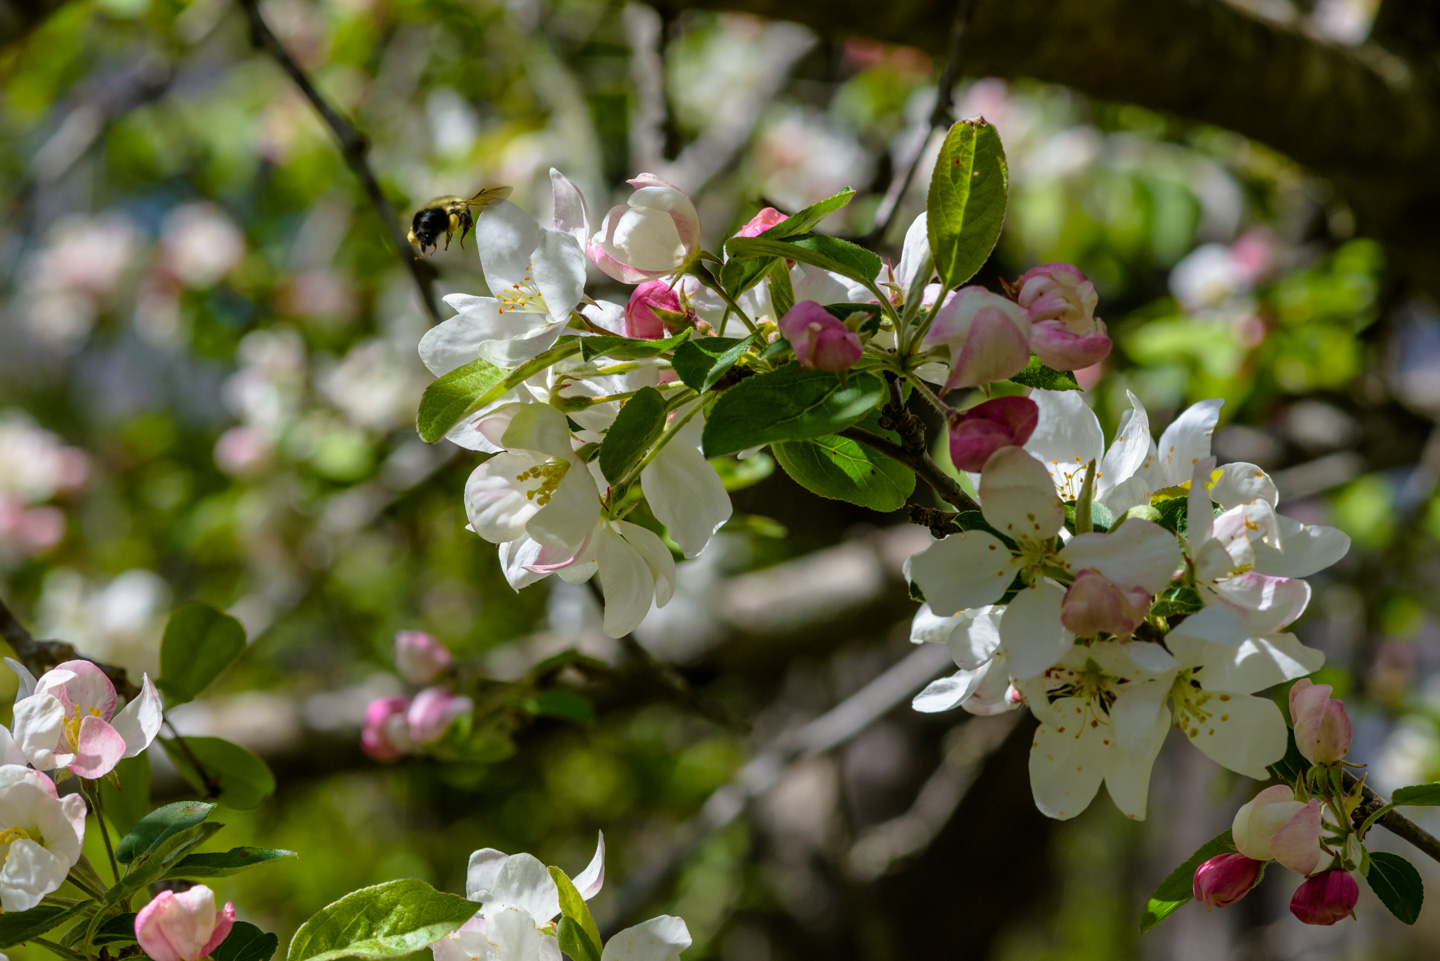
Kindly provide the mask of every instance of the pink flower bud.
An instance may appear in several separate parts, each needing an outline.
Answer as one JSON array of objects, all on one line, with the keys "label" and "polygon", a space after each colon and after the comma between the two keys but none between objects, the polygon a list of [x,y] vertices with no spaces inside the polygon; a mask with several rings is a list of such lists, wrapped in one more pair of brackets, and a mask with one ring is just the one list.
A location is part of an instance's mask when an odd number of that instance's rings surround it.
[{"label": "pink flower bud", "polygon": [[163,891],[152,900],[136,915],[135,934],[141,948],[152,961],[199,961],[212,953],[227,937],[234,925],[235,911],[232,903],[227,902],[222,910],[216,911],[214,893],[206,885],[197,885],[184,892]]},{"label": "pink flower bud", "polygon": [[815,301],[803,301],[798,303],[779,320],[778,326],[781,333],[790,343],[802,368],[835,371],[847,370],[860,358],[863,348],[857,335]]},{"label": "pink flower bud", "polygon": [[624,335],[631,338],[648,339],[662,339],[672,330],[663,317],[656,313],[655,308],[677,314],[684,314],[684,308],[677,293],[669,282],[662,280],[644,282],[635,288],[625,308]]},{"label": "pink flower bud", "polygon": [[995,450],[1009,446],[1022,446],[1030,437],[1038,422],[1039,410],[1035,402],[1026,397],[1006,396],[987,400],[951,418],[949,429],[950,454],[956,467],[964,471],[979,472]]},{"label": "pink flower bud", "polygon": [[1095,570],[1082,570],[1076,574],[1075,580],[1067,591],[1061,607],[1061,621],[1064,626],[1079,637],[1093,637],[1103,632],[1113,634],[1123,640],[1128,638],[1144,619],[1149,610],[1152,595],[1142,587],[1121,588]]},{"label": "pink flower bud", "polygon": [[1226,907],[1240,900],[1259,882],[1265,862],[1252,859],[1236,852],[1229,852],[1209,859],[1197,868],[1193,880],[1193,891],[1195,899],[1206,906],[1207,911],[1217,907]]},{"label": "pink flower bud", "polygon": [[736,236],[749,238],[758,236],[789,217],[772,207],[766,207],[761,210],[745,225],[737,232]]},{"label": "pink flower bud", "polygon": [[452,659],[450,653],[429,634],[418,631],[399,631],[394,638],[394,661],[399,672],[406,681],[415,684],[425,684],[431,682],[451,665]]},{"label": "pink flower bud", "polygon": [[1076,370],[1097,364],[1109,354],[1111,346],[1104,323],[1093,315],[1099,299],[1093,284],[1074,266],[1062,262],[1033,267],[1016,282],[1017,300],[1032,324],[1031,346],[1042,362],[1055,369]]},{"label": "pink flower bud", "polygon": [[458,717],[473,710],[473,703],[470,698],[453,694],[445,688],[435,687],[421,691],[410,704],[407,714],[410,741],[422,745],[432,743],[442,738],[450,724]]},{"label": "pink flower bud", "polygon": [[362,749],[373,759],[383,762],[391,762],[410,752],[413,745],[406,716],[410,703],[404,696],[375,699],[367,706],[360,739]]},{"label": "pink flower bud", "polygon": [[1290,912],[1302,922],[1315,925],[1331,925],[1351,915],[1358,900],[1359,892],[1358,884],[1350,873],[1342,869],[1334,869],[1320,873],[1303,882],[1293,895],[1290,905]]},{"label": "pink flower bud", "polygon": [[1315,764],[1330,764],[1338,762],[1348,753],[1353,735],[1351,723],[1340,700],[1331,698],[1332,687],[1328,685],[1316,685],[1307,678],[1295,682],[1290,691],[1289,700],[1296,744],[1302,755]]},{"label": "pink flower bud", "polygon": [[1023,370],[1029,364],[1031,325],[1024,313],[1014,302],[977,286],[968,286],[945,296],[924,339],[924,348],[943,346],[948,348],[951,373],[944,386],[944,390],[980,385],[1007,378]]},{"label": "pink flower bud", "polygon": [[1303,875],[1313,872],[1324,854],[1319,842],[1321,823],[1319,800],[1312,798],[1306,804],[1296,800],[1293,791],[1289,786],[1281,784],[1264,789],[1253,799],[1238,810],[1232,825],[1232,837],[1239,852],[1251,858],[1263,861],[1274,859],[1286,867]]},{"label": "pink flower bud", "polygon": [[588,254],[597,267],[613,278],[627,284],[637,284],[676,273],[694,258],[699,249],[700,220],[694,204],[682,190],[648,173],[642,173],[628,183],[636,189],[627,202],[610,209],[588,246]]}]

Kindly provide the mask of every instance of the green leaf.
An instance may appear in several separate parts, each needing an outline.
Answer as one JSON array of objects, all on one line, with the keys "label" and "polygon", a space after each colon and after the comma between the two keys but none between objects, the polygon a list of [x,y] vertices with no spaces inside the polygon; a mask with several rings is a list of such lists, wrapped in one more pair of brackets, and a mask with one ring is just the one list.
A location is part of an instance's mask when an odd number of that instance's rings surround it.
[{"label": "green leaf", "polygon": [[245,921],[237,921],[224,941],[210,955],[211,961],[269,961],[277,949],[279,941],[277,935],[265,932],[256,926]]},{"label": "green leaf", "polygon": [[[846,188],[838,194],[796,212],[758,236],[771,240],[780,240],[809,232],[825,217],[847,205],[854,196],[853,188]],[[774,268],[775,258],[746,258],[729,260],[720,271],[720,284],[735,298],[763,279]]]},{"label": "green leaf", "polygon": [[783,240],[773,240],[763,235],[753,238],[733,238],[726,242],[726,249],[733,258],[741,259],[754,257],[790,259],[847,276],[872,288],[881,266],[880,258],[874,253],[849,242],[820,234],[806,234]]},{"label": "green leaf", "polygon": [[742,460],[734,458],[718,458],[711,462],[718,474],[726,491],[732,493],[749,488],[771,476],[775,465],[773,459],[765,453],[757,452]]},{"label": "green leaf", "polygon": [[1370,852],[1370,870],[1365,879],[1378,898],[1393,915],[1407,925],[1414,925],[1419,916],[1424,898],[1423,882],[1416,868],[1405,857],[1385,852]]},{"label": "green leaf", "polygon": [[427,387],[422,396],[417,415],[417,432],[426,443],[435,443],[444,438],[445,434],[470,411],[475,400],[505,380],[509,372],[482,359],[476,359],[441,376]]},{"label": "green leaf", "polygon": [[558,889],[562,915],[576,923],[591,942],[597,958],[602,941],[598,928],[588,907],[569,877],[558,867],[550,866],[548,870]]},{"label": "green leaf", "polygon": [[1427,784],[1402,787],[1394,791],[1391,798],[1391,803],[1397,806],[1435,806],[1440,805],[1440,783]]},{"label": "green leaf", "polygon": [[422,949],[459,927],[477,912],[479,905],[460,896],[439,892],[426,882],[413,879],[402,879],[358,890],[321,909],[301,926],[289,944],[287,961],[325,961],[347,957],[355,957],[375,961],[399,957]]},{"label": "green leaf", "polygon": [[237,620],[207,604],[198,601],[183,604],[172,612],[164,630],[161,646],[161,668],[157,686],[168,696],[170,708],[194,699],[220,675],[245,648],[245,631]]},{"label": "green leaf", "polygon": [[1179,496],[1159,501],[1152,505],[1159,511],[1160,519],[1155,523],[1184,537],[1188,532],[1188,496]]},{"label": "green leaf", "polygon": [[531,711],[538,715],[562,718],[580,724],[589,724],[595,720],[595,708],[592,700],[574,691],[561,688],[549,688],[539,693],[530,706]]},{"label": "green leaf", "polygon": [[625,477],[632,468],[637,465],[664,431],[666,416],[666,403],[659,391],[652,387],[642,388],[625,402],[605,435],[599,454],[599,464],[606,479],[615,484]]},{"label": "green leaf", "polygon": [[92,900],[85,900],[69,907],[50,904],[41,904],[24,912],[6,912],[0,915],[0,948],[8,948],[40,936],[69,921],[94,909],[97,903]]},{"label": "green leaf", "polygon": [[719,456],[778,441],[803,440],[831,434],[853,424],[885,400],[886,388],[880,378],[870,374],[852,374],[844,385],[833,372],[802,369],[798,364],[789,364],[774,371],[751,377],[724,392],[709,413],[702,437],[706,457]]},{"label": "green leaf", "polygon": [[795,305],[795,296],[790,276],[790,272],[787,262],[776,259],[769,272],[770,284],[770,293],[773,310],[773,315],[777,320],[784,317]]},{"label": "green leaf", "polygon": [[576,921],[569,917],[562,917],[557,929],[558,947],[567,955],[575,961],[600,961],[601,957],[597,944]]},{"label": "green leaf", "polygon": [[1042,363],[1037,356],[1032,356],[1026,369],[1008,378],[1012,382],[1027,387],[1051,390],[1077,390],[1081,389],[1073,373],[1069,371],[1059,371],[1051,368]]},{"label": "green leaf", "polygon": [[98,946],[121,943],[132,943],[136,941],[134,926],[137,913],[126,913],[110,918],[98,927],[91,939],[92,946]]},{"label": "green leaf", "polygon": [[1178,586],[1166,589],[1158,595],[1152,609],[1152,613],[1161,617],[1172,617],[1176,615],[1196,613],[1203,608],[1203,602],[1195,588]]},{"label": "green leaf", "polygon": [[162,806],[139,820],[129,832],[115,845],[115,857],[121,864],[129,864],[141,855],[151,850],[171,836],[203,822],[215,808],[215,804],[193,801],[181,801]]},{"label": "green leaf", "polygon": [[776,459],[796,483],[825,498],[847,501],[880,512],[889,512],[900,509],[914,490],[916,477],[908,468],[862,444],[844,437],[829,435],[817,439],[776,443],[772,449]]},{"label": "green leaf", "polygon": [[693,339],[681,345],[676,349],[672,362],[675,372],[685,384],[698,392],[708,391],[716,382],[728,372],[756,339],[757,334],[744,338],[709,337]]},{"label": "green leaf", "polygon": [[132,893],[167,876],[180,861],[185,853],[207,840],[224,827],[224,823],[211,821],[191,826],[166,838],[147,851],[136,857],[124,874],[120,882],[107,895],[107,900],[111,905],[118,906]]},{"label": "green leaf", "polygon": [[1162,881],[1148,900],[1140,918],[1140,930],[1144,932],[1152,928],[1178,909],[1193,899],[1193,880],[1196,869],[1204,862],[1215,856],[1235,850],[1229,829],[1206,843]]},{"label": "green leaf", "polygon": [[183,744],[189,749],[188,754],[175,739],[158,739],[181,774],[199,792],[208,793],[210,786],[195,765],[196,760],[210,777],[218,781],[219,790],[214,797],[221,805],[242,811],[256,807],[274,792],[276,784],[273,774],[262,759],[244,747],[224,739],[212,737],[186,737]]},{"label": "green leaf", "polygon": [[243,846],[224,852],[207,852],[189,855],[182,859],[170,873],[174,877],[189,878],[220,877],[232,875],[261,864],[280,859],[298,857],[295,851]]},{"label": "green leaf", "polygon": [[936,161],[927,199],[929,245],[943,290],[958,287],[973,276],[983,265],[998,241],[1006,212],[1008,173],[1003,148],[996,129],[982,118],[955,123],[949,131]]},{"label": "green leaf", "polygon": [[100,781],[101,800],[106,817],[120,834],[126,833],[150,810],[151,772],[148,752],[143,752],[135,757],[122,759],[113,770],[120,786],[116,787],[108,777]]},{"label": "green leaf", "polygon": [[688,328],[669,338],[652,340],[606,335],[579,338],[583,359],[587,361],[603,356],[618,360],[632,360],[656,357],[676,347],[683,342],[692,334]]}]

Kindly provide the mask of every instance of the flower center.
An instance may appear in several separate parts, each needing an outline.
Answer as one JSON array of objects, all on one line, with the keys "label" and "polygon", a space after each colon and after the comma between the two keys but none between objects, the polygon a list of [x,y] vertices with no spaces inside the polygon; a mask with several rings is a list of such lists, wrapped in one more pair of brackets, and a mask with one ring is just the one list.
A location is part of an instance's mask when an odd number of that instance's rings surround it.
[{"label": "flower center", "polygon": [[498,313],[513,312],[523,312],[548,314],[549,311],[539,290],[528,271],[519,283],[512,284],[509,289],[501,291],[497,296],[500,304]]},{"label": "flower center", "polygon": [[29,840],[33,840],[32,836],[22,828],[16,826],[11,827],[0,833],[0,844],[9,844],[22,839]]},{"label": "flower center", "polygon": [[523,484],[532,480],[541,481],[536,487],[527,489],[525,493],[526,499],[535,501],[537,505],[542,507],[549,503],[554,492],[570,468],[570,463],[558,460],[554,460],[532,467],[515,476],[515,479]]},{"label": "flower center", "polygon": [[[1200,683],[1192,676],[1201,668],[1195,667],[1186,672],[1182,671],[1172,683],[1170,692],[1175,714],[1174,726],[1193,738],[1199,735],[1201,728],[1206,728],[1209,734],[1214,735],[1214,728],[1211,724],[1211,719],[1219,708],[1210,705],[1211,700],[1230,701],[1230,695],[1224,694],[1217,695],[1204,690]],[[1220,719],[1228,722],[1229,714],[1221,714]]]},{"label": "flower center", "polygon": [[[1102,724],[1109,724],[1110,710],[1118,696],[1114,688],[1117,684],[1124,683],[1125,679],[1105,674],[1094,660],[1087,659],[1085,666],[1079,672],[1061,668],[1053,668],[1046,674],[1057,679],[1068,673],[1071,679],[1049,689],[1047,697],[1051,704],[1063,699],[1072,698],[1082,700],[1081,723],[1074,736],[1078,738],[1087,729],[1096,729]],[[1064,733],[1064,728],[1059,728],[1060,733]]]}]

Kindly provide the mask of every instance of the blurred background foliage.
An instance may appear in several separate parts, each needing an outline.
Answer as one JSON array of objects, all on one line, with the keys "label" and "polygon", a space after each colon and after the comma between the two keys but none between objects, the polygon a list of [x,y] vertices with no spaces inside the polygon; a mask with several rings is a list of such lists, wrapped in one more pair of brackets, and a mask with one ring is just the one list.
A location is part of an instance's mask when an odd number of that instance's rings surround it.
[{"label": "blurred background foliage", "polygon": [[[651,676],[645,660],[601,637],[592,597],[560,583],[511,592],[489,547],[466,531],[460,493],[473,457],[417,439],[412,415],[428,378],[414,348],[429,322],[410,275],[327,130],[282,71],[253,49],[239,8],[224,0],[73,0],[0,56],[0,585],[37,636],[66,638],[94,658],[154,671],[163,618],[173,604],[198,597],[231,611],[247,626],[252,648],[209,699],[176,712],[180,730],[231,736],[269,759],[281,787],[260,809],[229,813],[232,841],[298,849],[302,857],[219,883],[244,918],[287,935],[317,907],[360,885],[406,875],[461,891],[467,852],[488,845],[580,869],[601,827],[611,846],[601,923],[633,921],[641,909],[683,914],[697,940],[687,959],[1162,958],[1432,958],[1440,912],[1399,931],[1365,892],[1359,923],[1305,930],[1288,918],[1279,886],[1220,916],[1189,909],[1143,940],[1134,927],[1143,894],[1227,819],[1248,787],[1186,751],[1162,756],[1145,825],[1129,824],[1103,800],[1076,822],[1048,825],[1032,810],[1024,775],[1025,730],[1007,739],[1002,721],[892,713],[837,751],[789,764],[743,818],[703,831],[705,804],[770,739],[836,704],[904,655],[910,613],[897,570],[921,530],[802,492],[758,459],[724,536],[682,572],[679,597],[638,634],[641,644],[755,732],[708,721]],[[1006,235],[980,279],[991,284],[1053,259],[1076,263],[1095,280],[1117,346],[1092,397],[1109,431],[1134,390],[1159,425],[1196,398],[1225,397],[1218,452],[1271,469],[1290,514],[1343,527],[1356,541],[1350,558],[1320,578],[1300,635],[1330,655],[1324,675],[1357,718],[1357,750],[1380,788],[1440,778],[1440,445],[1440,315],[1399,276],[1327,186],[1281,156],[1231,133],[1038,84],[966,78],[956,110],[997,124],[1009,155],[1012,189]],[[383,191],[403,213],[432,196],[512,183],[517,203],[544,216],[551,165],[577,181],[596,214],[641,169],[672,178],[696,197],[712,250],[764,203],[791,210],[853,184],[863,197],[824,226],[851,237],[870,231],[884,190],[926,135],[938,65],[916,50],[822,38],[792,24],[588,0],[266,0],[264,18],[321,90],[366,134]],[[595,720],[541,719],[519,733],[519,753],[498,763],[368,762],[354,742],[365,700],[400,689],[388,658],[396,629],[423,629],[499,677],[513,677],[552,652],[575,646],[619,668],[588,683]],[[1342,43],[1364,39],[1370,3],[1281,4]],[[442,293],[483,288],[474,252],[453,248],[424,263]],[[923,182],[904,196],[889,244],[923,205]],[[156,759],[157,798],[187,790]],[[592,295],[624,298],[594,277]]]}]

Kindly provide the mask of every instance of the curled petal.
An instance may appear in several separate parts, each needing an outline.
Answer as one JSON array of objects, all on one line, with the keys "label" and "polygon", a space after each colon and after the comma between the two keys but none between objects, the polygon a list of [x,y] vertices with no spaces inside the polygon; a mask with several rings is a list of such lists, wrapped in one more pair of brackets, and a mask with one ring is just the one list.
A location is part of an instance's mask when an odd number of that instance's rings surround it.
[{"label": "curled petal", "polygon": [[141,693],[133,699],[113,718],[112,725],[124,740],[125,748],[124,757],[134,757],[141,753],[153,742],[162,724],[163,714],[161,697],[147,674],[142,677]]}]

